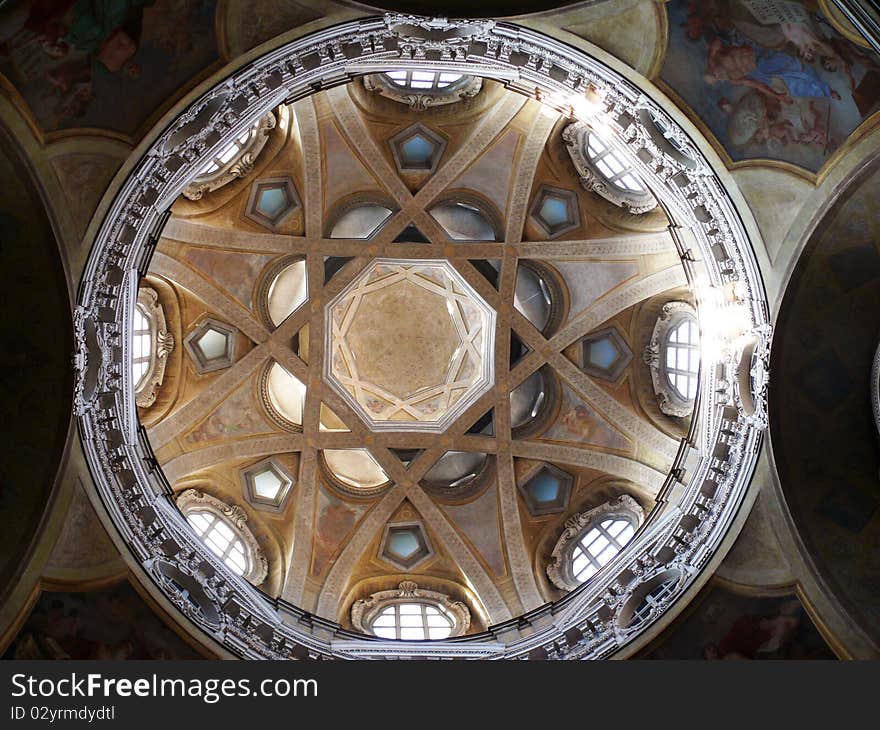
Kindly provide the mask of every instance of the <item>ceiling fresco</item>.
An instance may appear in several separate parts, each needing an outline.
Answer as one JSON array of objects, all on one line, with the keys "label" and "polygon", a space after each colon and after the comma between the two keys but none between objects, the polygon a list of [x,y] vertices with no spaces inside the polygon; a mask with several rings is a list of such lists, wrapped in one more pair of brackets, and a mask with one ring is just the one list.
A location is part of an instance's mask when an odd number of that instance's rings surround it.
[{"label": "ceiling fresco", "polygon": [[[177,94],[198,76],[220,65],[215,32],[216,0],[100,0],[96,2],[78,2],[74,0],[27,0],[6,4],[0,11],[0,71],[24,103],[43,134],[78,127],[102,128],[129,137],[158,115]],[[126,104],[117,103],[124,96]]]},{"label": "ceiling fresco", "polygon": [[763,159],[787,163],[817,173],[862,123],[872,123],[880,106],[880,57],[844,37],[816,2],[753,2],[749,0],[673,0],[666,5],[669,16],[669,43],[659,78],[717,140],[732,162]]},{"label": "ceiling fresco", "polygon": [[[688,422],[660,411],[644,352],[664,302],[692,299],[662,208],[634,216],[583,187],[562,142],[560,116],[488,79],[473,97],[417,113],[357,81],[275,109],[276,126],[251,169],[199,200],[178,198],[142,283],[155,289],[173,345],[156,403],[137,412],[175,496],[194,488],[240,508],[270,568],[258,590],[350,628],[354,603],[410,579],[472,607],[471,634],[565,595],[545,571],[557,540],[576,515],[627,494],[650,513]],[[805,246],[779,310],[771,383],[771,434],[763,447],[779,477],[779,505],[764,508],[765,542],[741,541],[736,585],[717,576],[640,657],[660,659],[802,659],[876,655],[880,646],[880,450],[868,399],[868,373],[879,335],[880,171],[840,163],[856,148],[875,155],[880,117],[880,59],[827,0],[548,0],[544,3],[485,5],[477,14],[505,16],[630,68],[630,78],[656,83],[668,108],[689,118],[719,155],[721,182],[744,193],[772,259],[759,261],[769,287],[782,289],[799,251],[799,219],[837,197],[822,221],[803,222]],[[115,173],[158,120],[224,66],[265,42],[381,12],[370,4],[324,0],[19,0],[0,7],[0,178],[23,182],[2,187],[0,261],[22,274],[6,282],[8,296],[33,314],[27,325],[6,322],[0,391],[5,420],[17,422],[0,469],[0,595],[31,592],[0,612],[0,648],[7,658],[198,658],[178,625],[124,580],[127,570],[89,481],[70,421],[72,329],[68,303],[92,241],[84,238]],[[354,330],[334,338],[326,326],[331,309],[377,258],[443,261],[465,285],[452,296],[424,286],[409,310],[391,288],[382,299],[365,297]],[[383,433],[364,410],[395,419],[440,387],[445,402],[427,403],[453,422],[443,433]],[[465,313],[444,315],[460,296],[485,304],[503,337],[487,348]],[[539,270],[556,306],[538,313],[522,308],[518,275]],[[295,261],[303,273],[296,305],[273,307],[268,297],[276,274]],[[388,212],[369,236],[354,236],[340,223],[346,211],[365,202]],[[346,362],[344,396],[325,379],[325,354],[342,350],[364,362],[357,372]],[[464,232],[437,208],[456,199],[485,217]],[[472,6],[399,1],[399,10],[469,17]],[[254,476],[280,475],[284,490],[261,500]],[[223,340],[221,357],[194,347],[204,333]],[[871,639],[858,645],[847,623]]]}]

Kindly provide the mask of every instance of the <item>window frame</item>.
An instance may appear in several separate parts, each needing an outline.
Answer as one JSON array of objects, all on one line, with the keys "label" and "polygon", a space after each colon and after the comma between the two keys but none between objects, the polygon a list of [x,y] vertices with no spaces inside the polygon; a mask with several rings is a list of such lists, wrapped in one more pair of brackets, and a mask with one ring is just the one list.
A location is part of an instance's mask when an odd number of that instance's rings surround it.
[{"label": "window frame", "polygon": [[[457,74],[458,72],[440,68],[434,69],[411,69],[398,68],[374,74],[369,74],[363,77],[364,88],[369,92],[408,106],[417,111],[423,111],[431,107],[442,106],[473,98],[483,89],[483,82],[480,77],[469,74],[461,74],[460,78],[444,87],[436,87],[441,74]],[[431,88],[415,88],[409,85],[413,72],[420,73],[435,73]],[[406,73],[408,85],[399,85],[386,74],[402,71]]]},{"label": "window frame", "polygon": [[[140,286],[138,290],[133,318],[139,314],[148,322],[149,352],[147,358],[148,366],[137,381],[132,383],[134,389],[136,407],[147,408],[154,404],[158,395],[158,389],[162,385],[168,358],[175,348],[175,338],[169,333],[163,307],[159,302],[158,292],[150,286]],[[141,358],[133,358],[134,337],[144,337],[144,331],[133,329],[132,354],[129,364],[134,382],[134,365],[145,361]]]},{"label": "window frame", "polygon": [[[212,192],[237,179],[245,177],[253,170],[255,161],[267,143],[270,133],[277,125],[276,113],[269,111],[214,155],[208,164],[217,166],[209,172],[199,172],[182,193],[187,199],[195,201],[200,200],[205,193]],[[222,158],[233,145],[237,148],[233,156],[224,162]]]},{"label": "window frame", "polygon": [[[420,587],[414,581],[402,581],[396,589],[377,592],[364,599],[354,601],[351,610],[351,621],[353,629],[386,641],[440,641],[463,635],[469,630],[471,622],[471,612],[465,603],[455,600],[445,593]],[[422,613],[424,627],[426,614],[425,607],[432,606],[452,621],[452,627],[448,636],[443,639],[409,639],[380,637],[375,634],[373,628],[374,623],[389,607],[395,607],[395,636],[400,637],[399,606],[407,604],[421,604],[423,608]]]},{"label": "window frame", "polygon": [[[248,514],[241,506],[228,504],[205,492],[195,489],[188,489],[177,496],[176,503],[188,527],[199,540],[207,547],[209,552],[229,570],[255,585],[261,585],[268,575],[268,561],[256,538],[247,526]],[[226,556],[219,555],[214,548],[203,536],[207,530],[201,536],[188,517],[194,513],[211,514],[215,519],[209,529],[219,522],[223,523],[241,543],[244,549],[244,555],[247,566],[243,572],[239,573],[226,564]],[[231,540],[230,545],[235,541]]]},{"label": "window frame", "polygon": [[[635,538],[644,521],[645,512],[635,499],[626,493],[621,495],[598,506],[573,515],[565,521],[562,532],[552,552],[545,572],[553,585],[567,593],[592,580],[606,568]],[[607,560],[582,582],[576,577],[573,570],[574,552],[581,548],[582,541],[589,532],[609,519],[618,519],[627,521],[633,526],[633,535]]]},{"label": "window frame", "polygon": [[[562,133],[568,153],[584,187],[612,203],[636,215],[646,213],[657,207],[657,200],[638,171],[637,167],[614,141],[605,138],[586,122],[577,121],[566,126]],[[612,158],[622,168],[608,176],[600,164],[608,158]],[[643,187],[639,190],[632,190],[618,183],[629,174]],[[591,154],[591,139],[594,135],[603,148],[598,154]]]},{"label": "window frame", "polygon": [[[650,370],[653,388],[658,401],[659,410],[666,415],[681,418],[691,416],[698,398],[701,379],[702,357],[699,357],[696,373],[687,376],[696,378],[694,398],[685,397],[673,383],[667,363],[667,355],[670,337],[683,324],[690,321],[697,327],[698,338],[695,345],[688,345],[690,351],[700,353],[699,326],[699,319],[693,306],[683,301],[671,301],[663,305],[655,323],[651,338],[645,350],[643,358]],[[677,373],[673,370],[672,375]]]}]

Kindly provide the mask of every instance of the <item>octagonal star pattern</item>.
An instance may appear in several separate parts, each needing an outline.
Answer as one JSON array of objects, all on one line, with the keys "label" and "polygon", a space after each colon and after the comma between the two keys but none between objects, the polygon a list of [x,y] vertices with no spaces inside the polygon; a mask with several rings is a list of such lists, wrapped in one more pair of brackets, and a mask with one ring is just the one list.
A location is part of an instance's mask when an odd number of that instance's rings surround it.
[{"label": "octagonal star pattern", "polygon": [[[351,85],[329,89],[282,109],[298,132],[255,175],[289,174],[302,197],[292,225],[277,231],[255,226],[245,213],[255,179],[247,179],[233,198],[206,195],[196,207],[177,206],[151,261],[148,281],[167,292],[169,323],[179,321],[183,339],[208,316],[228,324],[236,333],[236,357],[229,368],[204,376],[182,357],[164,386],[171,407],[143,410],[144,424],[156,457],[175,492],[198,485],[225,502],[241,506],[267,554],[271,572],[260,590],[320,617],[347,625],[350,605],[377,587],[397,587],[402,577],[446,591],[460,585],[478,631],[560,597],[544,576],[544,544],[534,536],[558,533],[571,513],[604,500],[610,487],[637,490],[648,512],[681,442],[654,423],[628,395],[634,379],[624,374],[622,387],[586,370],[583,339],[613,326],[632,350],[640,350],[641,303],[654,296],[677,296],[686,279],[669,232],[616,231],[598,224],[592,199],[580,186],[574,167],[556,166],[552,155],[559,137],[557,119],[536,112],[535,103],[500,88],[489,112],[433,123],[450,144],[434,172],[418,187],[399,174],[389,149],[389,125],[373,121],[357,102]],[[327,377],[333,327],[328,330],[328,307],[379,259],[450,265],[494,311],[494,384],[439,433],[414,420],[394,422],[389,430],[373,429],[353,395]],[[561,309],[559,327],[542,331],[539,318],[516,307],[518,271],[531,265],[553,267],[565,288],[548,290]],[[431,213],[439,204],[460,202],[487,211],[498,224],[493,240],[454,240]],[[583,225],[552,240],[531,213],[547,185],[575,193]],[[284,469],[293,482],[279,511],[255,506],[246,493],[241,474],[269,457]],[[272,272],[294,258],[305,263],[307,301],[294,300],[275,322],[262,315]],[[301,430],[289,430],[273,419],[262,389],[263,374],[276,365],[298,388]],[[333,238],[326,224],[353,203],[382,205],[393,213],[366,239]],[[383,553],[386,529],[418,524],[433,554],[402,568],[400,562],[418,553],[408,535],[395,540],[390,554]],[[547,419],[520,425],[541,397],[537,389],[522,409],[510,394],[543,382]],[[560,468],[573,478],[568,493],[530,480],[544,464]],[[425,327],[423,316],[417,334],[441,331],[442,326]],[[440,299],[434,292],[417,287],[416,295]],[[374,316],[365,297],[364,323]]]},{"label": "octagonal star pattern", "polygon": [[376,259],[325,308],[328,357],[325,364],[325,378],[373,430],[442,431],[472,403],[494,385],[494,335],[495,313],[448,262],[441,260]]}]

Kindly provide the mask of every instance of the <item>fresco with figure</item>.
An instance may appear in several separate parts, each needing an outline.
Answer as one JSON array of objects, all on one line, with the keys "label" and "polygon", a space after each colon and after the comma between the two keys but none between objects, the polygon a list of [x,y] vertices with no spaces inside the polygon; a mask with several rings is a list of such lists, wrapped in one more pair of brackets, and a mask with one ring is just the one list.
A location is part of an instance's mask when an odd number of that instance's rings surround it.
[{"label": "fresco with figure", "polygon": [[219,59],[214,27],[217,0],[16,0],[0,10],[0,71],[19,92],[44,132],[74,127],[99,127],[131,135],[169,100],[178,96],[181,88]]},{"label": "fresco with figure", "polygon": [[788,162],[816,173],[859,125],[880,108],[880,57],[844,38],[823,15],[815,1],[769,0],[671,0],[668,4],[669,44],[659,78],[694,111],[719,141],[734,162],[762,157]]},{"label": "fresco with figure", "polygon": [[793,595],[777,597],[749,597],[738,595],[710,584],[695,601],[696,609],[669,630],[658,647],[651,649],[644,658],[659,659],[756,660],[803,659],[836,659],[806,613],[798,598]]},{"label": "fresco with figure", "polygon": [[3,655],[3,659],[200,659],[200,655],[169,628],[165,626],[134,590],[127,581],[113,587],[85,593],[49,592],[42,593],[24,626]]}]

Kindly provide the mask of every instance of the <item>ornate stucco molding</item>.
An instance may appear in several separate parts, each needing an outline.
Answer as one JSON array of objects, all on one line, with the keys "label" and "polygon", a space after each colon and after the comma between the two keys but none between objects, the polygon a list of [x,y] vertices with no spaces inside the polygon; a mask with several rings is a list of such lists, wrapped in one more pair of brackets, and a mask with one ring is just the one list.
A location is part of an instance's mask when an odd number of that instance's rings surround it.
[{"label": "ornate stucco molding", "polygon": [[188,489],[178,495],[176,502],[179,509],[185,515],[194,511],[207,511],[219,516],[234,529],[245,545],[248,563],[248,569],[243,578],[256,585],[262,584],[268,574],[268,561],[256,538],[247,526],[248,516],[244,509],[238,505],[230,505],[204,492],[194,489]]},{"label": "ornate stucco molding", "polygon": [[691,305],[682,301],[667,302],[663,307],[655,323],[651,338],[643,354],[643,360],[648,365],[651,375],[653,388],[661,411],[668,415],[676,417],[686,417],[692,414],[694,402],[683,398],[671,385],[665,367],[664,352],[670,332],[686,319],[697,321],[697,313]]},{"label": "ornate stucco molding", "polygon": [[[162,593],[202,630],[241,657],[261,658],[429,656],[499,658],[600,658],[613,654],[644,630],[693,583],[722,544],[745,498],[766,425],[766,377],[771,333],[766,295],[752,248],[736,208],[709,162],[696,149],[687,165],[643,125],[644,112],[683,139],[674,121],[644,92],[602,63],[545,35],[511,23],[418,18],[391,14],[328,27],[268,52],[223,79],[145,143],[146,151],[121,186],[96,236],[83,275],[74,316],[76,384],[75,406],[84,453],[101,499],[133,557],[145,567]],[[161,470],[155,468],[150,446],[138,424],[131,370],[132,325],[139,271],[144,271],[170,206],[210,159],[269,111],[314,93],[323,85],[340,83],[394,67],[450,70],[504,81],[509,89],[535,98],[536,88],[545,102],[566,115],[573,109],[567,101],[592,86],[603,91],[603,102],[594,113],[672,219],[671,231],[696,298],[701,323],[712,323],[714,315],[735,306],[741,317],[735,332],[720,328],[704,367],[687,446],[675,459],[667,483],[677,499],[649,515],[640,531],[601,573],[556,604],[548,604],[525,618],[450,642],[383,642],[360,638],[288,604],[273,602],[233,573],[200,542],[171,501],[171,490]],[[622,608],[639,598],[653,579],[671,572],[678,577],[644,621],[621,627]],[[684,454],[698,453],[684,469]],[[742,375],[754,371],[763,374],[760,380]]]},{"label": "ornate stucco molding", "polygon": [[653,210],[658,203],[650,191],[636,192],[624,189],[608,180],[592,161],[587,151],[589,135],[596,134],[588,124],[583,122],[574,122],[566,127],[562,133],[568,153],[579,176],[581,184],[585,189],[596,193],[607,200],[637,215]]},{"label": "ornate stucco molding", "polygon": [[173,351],[175,343],[173,335],[169,334],[163,308],[158,300],[158,294],[152,287],[140,287],[138,291],[138,303],[147,315],[150,322],[151,331],[150,335],[151,343],[151,361],[143,383],[136,393],[136,406],[141,407],[149,407],[154,403],[163,380],[168,357]]},{"label": "ornate stucco molding", "polygon": [[573,515],[565,521],[563,530],[552,552],[546,571],[551,582],[562,590],[569,591],[576,589],[580,584],[573,576],[571,570],[572,553],[581,537],[590,527],[606,518],[618,516],[631,521],[636,529],[644,521],[644,512],[638,503],[628,495],[621,495],[615,499],[588,510]]},{"label": "ornate stucco molding", "polygon": [[247,139],[236,155],[214,172],[196,177],[194,181],[183,189],[182,194],[190,200],[200,200],[205,193],[212,192],[236,179],[243,178],[251,172],[260,153],[267,143],[271,131],[276,127],[277,122],[274,112],[269,112],[259,119],[250,131]]},{"label": "ornate stucco molding", "polygon": [[458,81],[443,89],[428,90],[421,92],[417,89],[400,87],[389,80],[382,74],[371,74],[363,78],[364,87],[367,91],[406,105],[416,111],[424,111],[430,108],[451,104],[475,97],[482,88],[482,79],[472,76],[465,76]]},{"label": "ornate stucco molding", "polygon": [[469,609],[463,602],[456,601],[446,594],[421,588],[414,581],[402,581],[397,589],[378,592],[354,602],[351,609],[351,620],[354,628],[363,633],[371,633],[372,622],[383,609],[396,603],[423,602],[443,607],[453,617],[454,626],[451,637],[464,635],[470,626],[471,616]]}]

